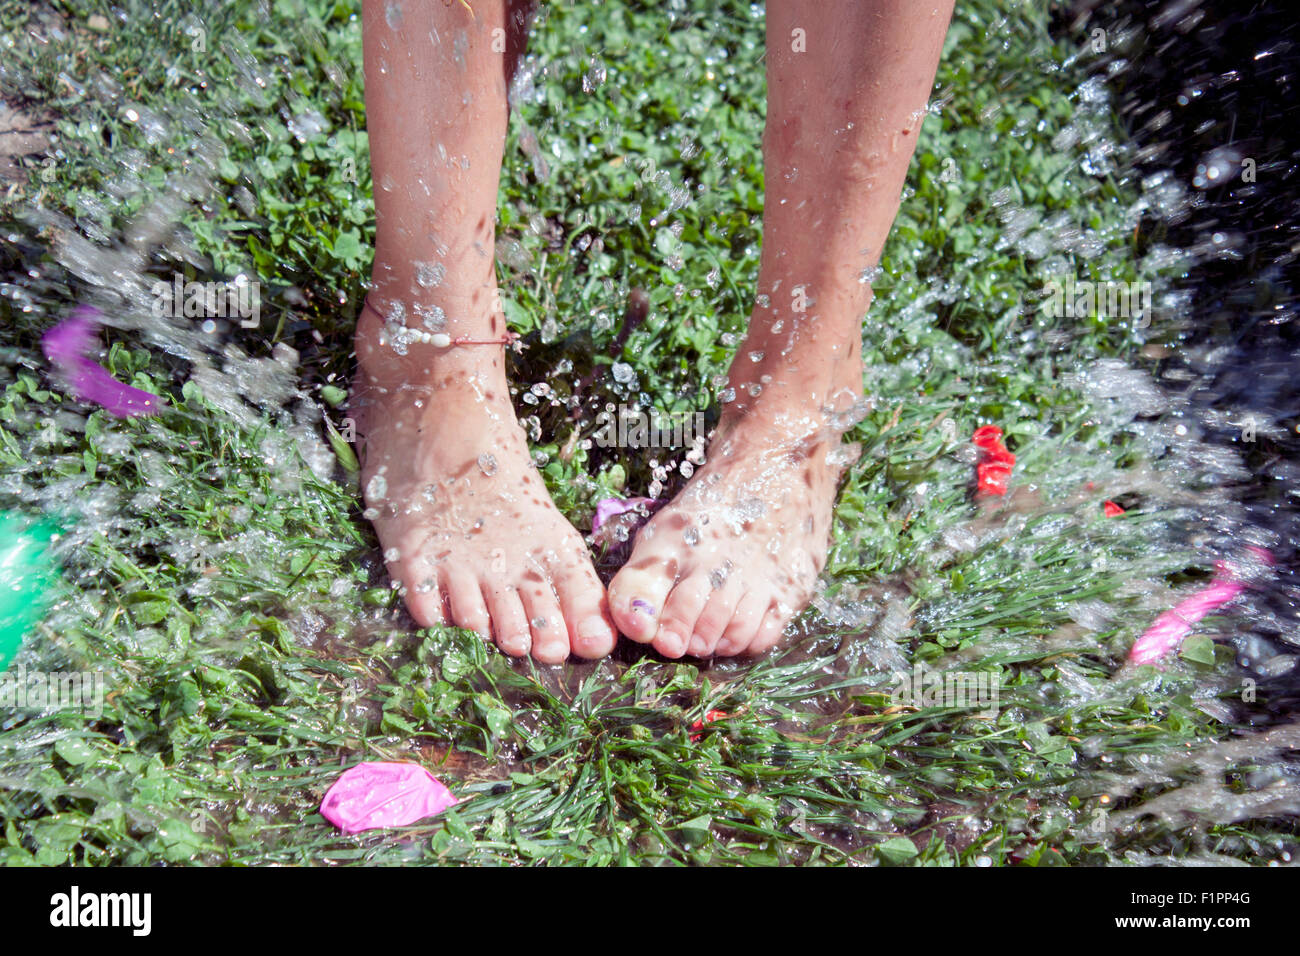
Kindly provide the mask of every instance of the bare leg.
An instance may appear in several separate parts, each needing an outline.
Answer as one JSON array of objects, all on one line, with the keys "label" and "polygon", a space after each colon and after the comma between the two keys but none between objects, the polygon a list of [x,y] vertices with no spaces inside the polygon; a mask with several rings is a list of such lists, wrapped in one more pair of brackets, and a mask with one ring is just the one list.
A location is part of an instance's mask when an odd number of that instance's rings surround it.
[{"label": "bare leg", "polygon": [[363,436],[363,491],[393,579],[401,584],[408,609],[419,624],[453,623],[491,637],[508,653],[556,663],[570,654],[597,658],[611,650],[615,636],[600,585],[581,536],[555,509],[533,464],[509,398],[501,344],[443,347],[408,340],[403,328],[482,340],[501,337],[506,323],[495,295],[494,250],[496,202],[507,120],[506,62],[520,32],[504,0],[474,0],[472,13],[462,3],[439,0],[366,0],[363,12],[367,109],[378,227],[371,302],[357,322],[358,426]]},{"label": "bare leg", "polygon": [[836,486],[844,464],[840,438],[862,393],[861,322],[872,297],[863,272],[876,264],[897,209],[953,6],[952,0],[861,0],[837,4],[820,0],[769,0],[767,18],[768,117],[764,140],[766,188],[758,303],[729,375],[736,398],[726,405],[704,469],[640,532],[631,559],[610,585],[610,607],[621,632],[670,656],[757,653],[775,645],[787,624],[807,603],[825,562]]}]

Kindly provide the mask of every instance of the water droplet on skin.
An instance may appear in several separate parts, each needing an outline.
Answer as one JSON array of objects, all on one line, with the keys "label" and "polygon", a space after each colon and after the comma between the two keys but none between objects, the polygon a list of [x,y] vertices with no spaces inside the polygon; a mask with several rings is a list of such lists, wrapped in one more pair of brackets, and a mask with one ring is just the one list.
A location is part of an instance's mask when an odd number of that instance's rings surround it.
[{"label": "water droplet on skin", "polygon": [[401,556],[401,552],[397,547],[387,549],[384,553],[384,557],[386,561],[395,562],[399,560]]},{"label": "water droplet on skin", "polygon": [[485,476],[490,477],[496,474],[498,467],[497,461],[493,455],[485,453],[478,456],[477,463],[480,470]]},{"label": "water droplet on skin", "polygon": [[683,532],[683,538],[688,546],[693,547],[697,545],[700,539],[700,533],[698,528],[690,527]]},{"label": "water droplet on skin", "polygon": [[724,585],[728,576],[728,570],[725,568],[715,568],[709,572],[709,579],[711,587],[715,590],[721,589]]},{"label": "water droplet on skin", "polygon": [[761,362],[765,356],[765,352],[756,350],[749,353],[750,360],[755,363]]},{"label": "water droplet on skin", "polygon": [[375,474],[368,482],[366,488],[366,496],[369,500],[376,501],[381,501],[385,499],[387,495],[387,484],[386,480],[382,474]]},{"label": "water droplet on skin", "polygon": [[433,580],[431,578],[427,578],[419,584],[416,589],[417,593],[425,594],[433,590],[434,584]]},{"label": "water droplet on skin", "polygon": [[426,330],[436,333],[444,332],[446,325],[446,316],[443,310],[436,305],[426,306],[417,304],[412,308]]},{"label": "water droplet on skin", "polygon": [[532,619],[530,622],[531,627],[535,630],[541,630],[547,627],[548,622],[546,618],[540,616]]},{"label": "water droplet on skin", "polygon": [[426,262],[416,262],[416,282],[423,288],[434,288],[441,284],[445,276],[445,266],[439,262],[430,263]]}]

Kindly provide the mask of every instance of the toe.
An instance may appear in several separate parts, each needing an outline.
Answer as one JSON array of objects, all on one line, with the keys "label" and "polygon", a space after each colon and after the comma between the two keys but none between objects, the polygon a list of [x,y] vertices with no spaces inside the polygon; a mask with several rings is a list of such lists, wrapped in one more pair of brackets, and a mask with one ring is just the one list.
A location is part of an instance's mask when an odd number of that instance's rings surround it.
[{"label": "toe", "polygon": [[616,641],[616,632],[609,615],[603,587],[589,561],[567,570],[557,570],[555,576],[556,588],[568,633],[570,646],[574,654],[585,659],[597,659],[610,653]]},{"label": "toe", "polygon": [[405,601],[406,607],[415,621],[422,627],[431,627],[444,623],[444,598],[434,578],[427,576],[413,587],[408,585]]},{"label": "toe", "polygon": [[653,640],[653,647],[666,657],[678,658],[686,654],[698,620],[712,595],[712,589],[706,575],[696,573],[689,576],[675,586],[667,597],[662,614],[659,628]]},{"label": "toe", "polygon": [[734,578],[721,588],[713,591],[696,621],[688,645],[688,654],[697,657],[711,657],[728,625],[732,619],[744,593],[740,586],[734,583]]},{"label": "toe", "polygon": [[669,561],[659,558],[651,558],[638,561],[634,553],[633,559],[613,579],[609,588],[609,606],[611,615],[620,632],[635,641],[645,643],[652,641],[660,628],[660,616],[675,580],[676,570]]},{"label": "toe", "polygon": [[520,592],[530,629],[532,653],[537,660],[546,663],[559,663],[567,658],[570,650],[568,636],[559,602],[549,586],[529,585]]},{"label": "toe", "polygon": [[779,642],[783,636],[786,625],[793,616],[792,610],[772,606],[764,617],[753,640],[745,652],[754,655],[762,654],[769,650]]},{"label": "toe", "polygon": [[715,649],[716,655],[731,656],[744,652],[753,642],[772,602],[769,596],[760,592],[752,591],[745,594],[740,600]]},{"label": "toe", "polygon": [[515,587],[508,584],[494,583],[487,589],[487,600],[495,642],[506,653],[513,656],[524,656],[531,648],[531,633],[523,604]]},{"label": "toe", "polygon": [[491,621],[478,579],[467,572],[456,571],[445,574],[443,581],[443,591],[446,596],[450,619],[456,626],[475,631],[486,640],[491,640]]}]

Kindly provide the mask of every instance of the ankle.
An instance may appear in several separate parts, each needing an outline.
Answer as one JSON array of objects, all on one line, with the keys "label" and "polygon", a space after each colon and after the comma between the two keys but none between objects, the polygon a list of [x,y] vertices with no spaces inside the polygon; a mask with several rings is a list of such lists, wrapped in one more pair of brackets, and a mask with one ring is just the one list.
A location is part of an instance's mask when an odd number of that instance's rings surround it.
[{"label": "ankle", "polygon": [[[431,386],[442,390],[460,383],[471,390],[487,388],[506,394],[504,344],[436,344],[426,336],[417,336],[416,328],[405,331],[384,320],[374,308],[364,307],[357,320],[355,348],[361,373],[368,385],[392,389]],[[504,329],[503,315],[496,325]]]},{"label": "ankle", "polygon": [[855,339],[844,336],[828,342],[808,336],[810,340],[773,342],[759,337],[747,338],[734,359],[726,380],[729,400],[721,413],[724,419],[753,416],[770,418],[797,415],[827,417],[851,409],[863,397],[863,370],[860,347]]}]

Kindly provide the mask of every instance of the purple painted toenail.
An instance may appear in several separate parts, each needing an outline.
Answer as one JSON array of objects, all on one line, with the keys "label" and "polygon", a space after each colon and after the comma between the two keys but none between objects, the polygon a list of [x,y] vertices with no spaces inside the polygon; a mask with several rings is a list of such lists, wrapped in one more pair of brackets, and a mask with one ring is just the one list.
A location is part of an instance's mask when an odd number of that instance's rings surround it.
[{"label": "purple painted toenail", "polygon": [[653,606],[641,599],[632,599],[631,604],[632,610],[641,612],[650,617],[655,617],[655,612]]}]

